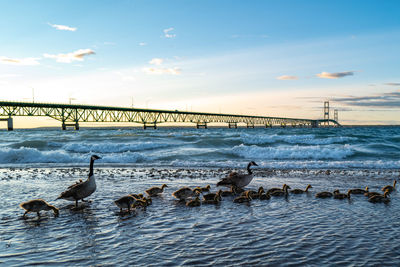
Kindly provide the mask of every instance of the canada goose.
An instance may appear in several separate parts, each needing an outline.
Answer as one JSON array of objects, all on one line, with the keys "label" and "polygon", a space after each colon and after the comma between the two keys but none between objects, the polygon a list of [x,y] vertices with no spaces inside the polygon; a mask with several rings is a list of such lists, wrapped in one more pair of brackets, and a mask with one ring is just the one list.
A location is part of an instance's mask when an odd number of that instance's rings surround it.
[{"label": "canada goose", "polygon": [[195,195],[199,195],[200,193],[201,192],[197,189],[192,189],[188,187],[184,187],[179,189],[173,193],[172,194],[174,197],[181,201],[186,200],[186,199]]},{"label": "canada goose", "polygon": [[67,190],[61,193],[59,197],[56,199],[64,199],[72,201],[75,201],[75,207],[78,207],[78,200],[82,200],[87,197],[91,195],[96,190],[96,186],[95,177],[93,173],[93,165],[95,160],[100,159],[100,157],[96,155],[92,155],[91,157],[90,164],[89,175],[87,180],[83,182],[69,186]]},{"label": "canada goose", "polygon": [[217,186],[229,186],[234,185],[239,188],[245,187],[246,186],[251,182],[253,178],[253,174],[250,168],[252,166],[259,166],[253,161],[252,161],[248,163],[247,168],[248,173],[246,174],[240,174],[236,172],[231,172],[228,176],[217,183]]},{"label": "canada goose", "polygon": [[317,198],[326,198],[331,197],[334,195],[330,192],[325,191],[321,192],[320,192],[315,195]]},{"label": "canada goose", "polygon": [[247,203],[251,201],[252,199],[248,190],[246,194],[244,195],[246,196],[240,196],[234,199],[233,202],[236,203]]},{"label": "canada goose", "polygon": [[365,188],[366,189],[357,189],[359,188],[354,189],[350,189],[349,188],[348,193],[353,194],[364,194],[370,191],[369,190],[368,186],[365,187]]},{"label": "canada goose", "polygon": [[158,194],[162,193],[165,187],[169,187],[165,184],[164,183],[161,187],[157,187],[155,186],[150,188],[146,190],[145,191],[146,194],[151,197],[157,196]]},{"label": "canada goose", "polygon": [[385,192],[387,189],[389,192],[390,193],[395,190],[395,188],[397,181],[395,180],[394,179],[393,186],[388,185],[382,188],[381,190]]},{"label": "canada goose", "polygon": [[290,186],[285,185],[283,190],[278,190],[274,191],[271,193],[269,193],[271,197],[272,196],[287,196],[288,194],[288,189],[290,189]]},{"label": "canada goose", "polygon": [[141,198],[143,199],[135,199],[135,203],[134,201],[133,206],[134,208],[138,207],[141,207],[145,209],[148,205],[150,205],[147,199],[145,198]]},{"label": "canada goose", "polygon": [[308,184],[305,190],[299,189],[294,189],[290,191],[290,193],[297,194],[308,193],[308,189],[313,187],[309,184]]},{"label": "canada goose", "polygon": [[127,195],[122,197],[117,200],[114,201],[114,202],[120,209],[121,214],[123,209],[128,209],[129,214],[131,210],[131,208],[136,201],[136,199],[131,195]]},{"label": "canada goose", "polygon": [[348,192],[347,194],[341,193],[340,192],[337,188],[333,193],[334,194],[334,198],[337,199],[350,199],[350,193]]},{"label": "canada goose", "polygon": [[[384,195],[378,192],[367,192],[363,194],[365,195],[363,196],[367,196],[369,198],[373,196],[378,195],[382,196]],[[390,194],[390,193],[388,190],[388,194]]]},{"label": "canada goose", "polygon": [[49,204],[45,201],[42,199],[36,199],[21,203],[19,206],[25,210],[23,217],[25,217],[27,213],[32,212],[36,212],[38,217],[40,217],[40,211],[44,210],[45,211],[49,210],[53,210],[55,216],[58,216],[59,214],[59,210],[54,206]]},{"label": "canada goose", "polygon": [[236,190],[237,190],[235,186],[232,185],[230,190],[226,191],[222,191],[221,194],[222,197],[231,196],[233,196],[237,194]]},{"label": "canada goose", "polygon": [[369,197],[368,201],[374,203],[380,203],[378,202],[386,203],[390,202],[390,199],[386,197],[388,196],[390,192],[388,190],[386,191],[385,192],[383,196],[381,195],[376,195]]},{"label": "canada goose", "polygon": [[203,195],[203,200],[206,201],[211,201],[215,199],[216,198],[220,200],[221,200],[221,196],[222,190],[220,190],[216,193],[209,193],[205,195]]},{"label": "canada goose", "polygon": [[211,187],[209,184],[205,187],[198,187],[194,188],[197,189],[201,191],[202,192],[209,192]]},{"label": "canada goose", "polygon": [[270,194],[276,191],[283,191],[287,185],[288,184],[283,184],[282,188],[271,188],[267,190],[267,193],[271,193]]},{"label": "canada goose", "polygon": [[195,196],[197,197],[193,200],[188,201],[186,204],[186,206],[191,207],[196,207],[201,205],[201,204],[200,200],[198,196]]}]

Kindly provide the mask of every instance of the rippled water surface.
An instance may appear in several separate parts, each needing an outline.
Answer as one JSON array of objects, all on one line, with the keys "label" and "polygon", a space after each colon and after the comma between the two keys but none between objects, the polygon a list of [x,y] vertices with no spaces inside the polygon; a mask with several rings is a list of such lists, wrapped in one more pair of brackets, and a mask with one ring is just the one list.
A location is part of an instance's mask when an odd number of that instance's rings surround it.
[{"label": "rippled water surface", "polygon": [[[391,183],[400,175],[397,169],[334,169],[330,175],[325,175],[325,169],[268,169],[260,168],[255,171],[255,178],[248,188],[256,188],[261,185],[267,188],[280,186],[285,182],[293,188],[304,188],[309,182],[313,187],[309,195],[291,195],[287,198],[274,198],[266,201],[254,200],[249,205],[233,203],[230,197],[225,197],[219,206],[207,205],[190,208],[173,200],[171,193],[183,185],[194,186],[210,184],[215,192],[215,183],[231,169],[205,168],[136,168],[106,167],[95,167],[98,188],[84,209],[77,212],[71,209],[71,202],[63,200],[54,200],[67,186],[86,176],[88,169],[79,167],[30,168],[0,168],[0,234],[0,264],[5,266],[34,264],[75,266],[90,265],[172,266],[183,265],[191,266],[268,265],[298,265],[321,266],[335,265],[400,266],[400,201],[398,192],[392,193],[390,204],[373,204],[368,202],[364,196],[354,196],[351,200],[317,199],[313,196],[317,191],[338,189],[345,191],[350,188],[369,186],[371,190],[378,191],[383,186]],[[165,183],[169,186],[161,197],[153,198],[153,204],[145,210],[138,210],[131,214],[121,215],[112,201],[125,194],[143,192],[146,188]],[[55,218],[51,212],[45,212],[40,219],[31,213],[26,220],[22,219],[23,210],[18,207],[19,202],[40,197],[60,208],[60,216]]]}]

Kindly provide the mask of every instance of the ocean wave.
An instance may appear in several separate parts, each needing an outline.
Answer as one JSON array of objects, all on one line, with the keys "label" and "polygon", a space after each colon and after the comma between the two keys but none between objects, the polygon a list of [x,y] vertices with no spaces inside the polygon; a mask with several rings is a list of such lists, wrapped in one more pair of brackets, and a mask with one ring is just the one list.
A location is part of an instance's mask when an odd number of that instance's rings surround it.
[{"label": "ocean wave", "polygon": [[[33,163],[84,163],[88,162],[91,154],[89,153],[80,154],[74,153],[69,153],[65,151],[61,150],[49,151],[41,151],[34,148],[30,148],[22,147],[17,149],[7,148],[0,148],[0,164],[10,164]],[[135,152],[126,152],[122,153],[98,154],[102,157],[101,162],[104,163],[135,163],[147,161],[152,159],[151,157]]]},{"label": "ocean wave", "polygon": [[296,145],[292,146],[266,147],[261,147],[254,145],[249,146],[242,144],[232,148],[232,152],[244,158],[255,159],[343,159],[352,155],[356,152],[348,145],[336,145],[318,146],[320,145],[312,146],[302,146]]},{"label": "ocean wave", "polygon": [[139,143],[102,143],[96,144],[74,143],[70,143],[63,146],[63,150],[64,149],[69,152],[82,153],[87,153],[91,152],[100,153],[117,153],[137,151],[147,150],[168,147],[174,145],[170,143],[143,142]]},{"label": "ocean wave", "polygon": [[353,137],[342,136],[328,137],[318,137],[314,134],[296,135],[280,135],[276,134],[268,135],[258,135],[242,134],[240,139],[244,144],[253,145],[260,145],[274,143],[279,142],[291,144],[296,144],[319,145],[325,145],[339,143],[345,143],[357,140],[357,138]]}]

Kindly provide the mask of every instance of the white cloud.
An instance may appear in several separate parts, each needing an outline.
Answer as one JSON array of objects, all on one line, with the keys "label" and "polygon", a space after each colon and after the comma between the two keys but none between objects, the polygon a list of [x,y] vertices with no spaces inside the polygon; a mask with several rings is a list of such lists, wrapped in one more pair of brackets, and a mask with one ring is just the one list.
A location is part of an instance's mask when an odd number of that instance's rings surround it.
[{"label": "white cloud", "polygon": [[89,49],[79,49],[77,51],[65,54],[59,54],[55,55],[47,54],[42,55],[47,58],[57,59],[55,60],[58,62],[66,63],[70,63],[73,61],[83,61],[83,57],[89,55],[95,54],[95,52],[93,50]]},{"label": "white cloud", "polygon": [[171,27],[172,28],[165,29],[163,30],[164,34],[165,37],[168,38],[172,38],[176,37],[176,34],[171,34],[169,33],[175,29]]},{"label": "white cloud", "polygon": [[0,63],[4,64],[15,65],[30,66],[37,65],[41,64],[37,61],[41,59],[39,58],[24,58],[20,59],[4,57],[5,56],[0,56]]},{"label": "white cloud", "polygon": [[148,44],[144,42],[140,42],[139,45],[140,46],[146,46]]},{"label": "white cloud", "polygon": [[152,74],[159,75],[163,74],[180,75],[181,73],[181,69],[176,67],[174,68],[143,68],[143,71],[147,74]]},{"label": "white cloud", "polygon": [[48,23],[50,26],[59,30],[74,31],[78,30],[76,29],[78,28],[66,26],[64,25],[60,25]]},{"label": "white cloud", "polygon": [[348,71],[346,72],[342,72],[332,73],[324,72],[315,75],[319,77],[319,78],[334,79],[342,78],[348,76],[352,76],[354,75],[354,71]]},{"label": "white cloud", "polygon": [[281,80],[297,80],[298,78],[297,76],[283,75],[282,76],[276,77],[276,79]]},{"label": "white cloud", "polygon": [[149,64],[157,65],[161,65],[162,64],[164,60],[161,58],[153,58],[150,62],[149,60]]}]

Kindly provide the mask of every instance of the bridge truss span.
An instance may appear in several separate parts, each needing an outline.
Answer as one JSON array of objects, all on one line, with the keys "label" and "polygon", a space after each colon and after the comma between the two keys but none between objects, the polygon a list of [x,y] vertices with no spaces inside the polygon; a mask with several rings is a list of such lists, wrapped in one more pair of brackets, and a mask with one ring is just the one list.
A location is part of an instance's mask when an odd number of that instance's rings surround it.
[{"label": "bridge truss span", "polygon": [[[144,128],[156,128],[157,125],[163,123],[191,123],[196,124],[197,128],[203,127],[206,128],[209,123],[225,123],[236,128],[239,123],[247,125],[247,127],[254,127],[255,125],[268,127],[277,126],[285,127],[288,126],[318,127],[324,120],[301,119],[295,118],[272,117],[213,113],[195,112],[180,111],[130,108],[68,104],[55,104],[43,103],[21,102],[12,102],[0,101],[0,120],[7,120],[12,123],[12,117],[19,116],[30,116],[49,117],[62,122],[62,129],[66,129],[67,126],[72,126],[79,130],[79,123],[109,122],[132,123],[137,123],[142,124]],[[328,120],[333,123],[339,125],[335,120]]]}]

